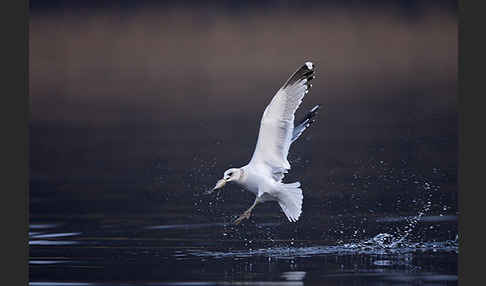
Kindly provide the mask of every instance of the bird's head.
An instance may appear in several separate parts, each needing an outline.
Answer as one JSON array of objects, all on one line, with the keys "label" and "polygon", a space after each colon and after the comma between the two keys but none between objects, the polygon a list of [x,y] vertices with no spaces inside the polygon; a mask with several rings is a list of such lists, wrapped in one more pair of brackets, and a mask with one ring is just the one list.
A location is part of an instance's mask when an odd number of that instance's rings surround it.
[{"label": "bird's head", "polygon": [[224,172],[223,178],[218,181],[215,186],[210,192],[214,192],[213,191],[221,188],[227,183],[233,181],[237,181],[241,178],[243,173],[242,169],[238,168],[230,168]]}]

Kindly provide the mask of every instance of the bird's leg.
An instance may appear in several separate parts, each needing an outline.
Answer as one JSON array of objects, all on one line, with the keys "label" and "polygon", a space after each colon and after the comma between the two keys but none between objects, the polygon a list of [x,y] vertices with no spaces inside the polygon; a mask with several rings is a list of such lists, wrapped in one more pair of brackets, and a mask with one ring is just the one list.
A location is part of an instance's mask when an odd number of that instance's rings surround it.
[{"label": "bird's leg", "polygon": [[259,197],[257,197],[251,207],[244,212],[244,213],[240,215],[240,217],[235,220],[234,223],[234,224],[238,225],[243,219],[248,219],[251,215],[251,213],[254,207],[260,202]]}]

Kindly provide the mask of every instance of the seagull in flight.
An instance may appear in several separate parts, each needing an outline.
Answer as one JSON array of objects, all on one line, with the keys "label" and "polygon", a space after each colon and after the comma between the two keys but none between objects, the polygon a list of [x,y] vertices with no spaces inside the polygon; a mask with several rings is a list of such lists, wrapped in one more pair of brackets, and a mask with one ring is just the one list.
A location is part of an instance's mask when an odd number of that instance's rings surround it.
[{"label": "seagull in flight", "polygon": [[277,92],[265,110],[261,119],[260,128],[255,150],[249,164],[239,168],[231,168],[225,171],[223,176],[209,193],[221,188],[227,183],[233,182],[256,195],[254,203],[233,222],[238,225],[242,220],[250,217],[252,211],[257,204],[268,201],[277,201],[289,222],[297,222],[302,212],[302,206],[303,196],[300,182],[288,183],[283,183],[282,180],[290,168],[290,164],[287,159],[290,145],[300,137],[305,130],[311,126],[314,121],[313,118],[320,106],[316,104],[298,124],[294,125],[295,112],[312,85],[311,81],[314,77],[315,65],[311,62],[305,62],[285,83]]}]

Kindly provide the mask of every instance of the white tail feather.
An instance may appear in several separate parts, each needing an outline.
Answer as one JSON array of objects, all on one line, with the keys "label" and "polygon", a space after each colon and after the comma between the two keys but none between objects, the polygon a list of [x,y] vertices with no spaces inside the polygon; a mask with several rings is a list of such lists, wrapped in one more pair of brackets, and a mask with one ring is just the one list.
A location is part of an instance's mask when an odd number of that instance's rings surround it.
[{"label": "white tail feather", "polygon": [[278,195],[278,202],[282,210],[290,222],[294,222],[298,220],[302,212],[302,206],[303,196],[301,188],[300,190],[300,185],[299,181],[294,183],[286,184],[280,184],[280,187]]}]

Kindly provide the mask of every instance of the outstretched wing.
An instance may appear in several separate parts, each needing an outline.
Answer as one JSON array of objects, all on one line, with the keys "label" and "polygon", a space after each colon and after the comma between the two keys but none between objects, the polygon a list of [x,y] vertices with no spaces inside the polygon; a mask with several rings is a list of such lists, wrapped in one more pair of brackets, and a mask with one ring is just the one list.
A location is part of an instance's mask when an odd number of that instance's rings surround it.
[{"label": "outstretched wing", "polygon": [[306,129],[310,127],[315,121],[315,120],[311,119],[316,115],[317,112],[320,107],[320,105],[316,105],[309,111],[301,122],[296,126],[294,126],[292,138],[291,139],[291,143],[292,143],[298,139]]},{"label": "outstretched wing", "polygon": [[264,164],[268,166],[275,180],[280,181],[290,167],[287,157],[293,134],[294,128],[294,114],[301,103],[304,97],[308,92],[310,86],[310,82],[314,77],[314,72],[315,68],[312,62],[307,62],[296,71],[278,91],[264,111],[261,121],[260,129],[255,150],[252,158],[249,164]]}]

